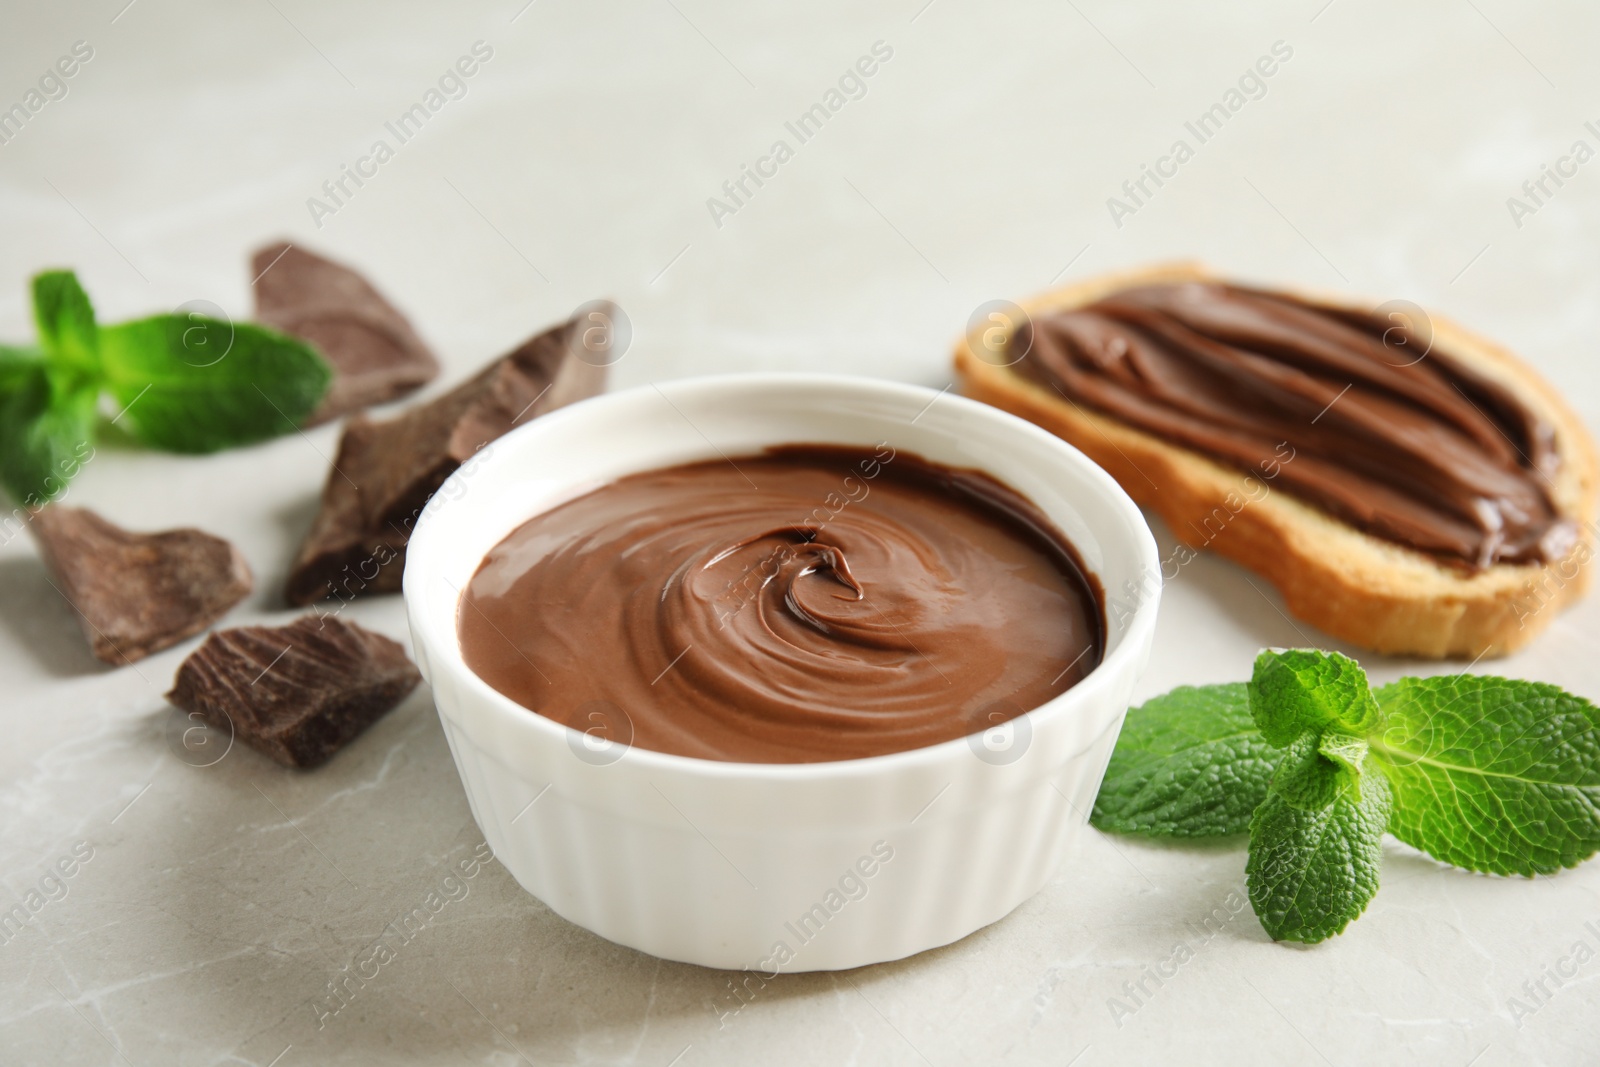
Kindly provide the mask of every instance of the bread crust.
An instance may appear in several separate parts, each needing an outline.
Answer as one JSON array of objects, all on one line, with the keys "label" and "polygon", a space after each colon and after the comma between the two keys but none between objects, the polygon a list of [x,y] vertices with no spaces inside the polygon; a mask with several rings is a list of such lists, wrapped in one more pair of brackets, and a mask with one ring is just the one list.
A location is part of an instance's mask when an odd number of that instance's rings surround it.
[{"label": "bread crust", "polygon": [[[1346,642],[1380,652],[1437,658],[1502,656],[1528,643],[1587,589],[1593,570],[1598,461],[1592,437],[1554,389],[1508,351],[1430,312],[1435,348],[1474,371],[1501,384],[1553,426],[1560,465],[1551,490],[1555,509],[1579,523],[1579,539],[1565,558],[1545,564],[1500,563],[1469,575],[1425,554],[1367,534],[1273,486],[1273,473],[1247,474],[1079,404],[975,353],[971,332],[956,345],[955,368],[964,393],[1035,422],[1069,441],[1106,469],[1140,505],[1156,511],[1188,549],[1209,548],[1263,576],[1279,590],[1291,614]],[[1222,280],[1197,263],[1179,262],[1105,275],[1049,291],[1021,305],[1030,316],[1085,305],[1115,291],[1140,284]],[[1278,289],[1315,304],[1371,309],[1347,296]]]}]

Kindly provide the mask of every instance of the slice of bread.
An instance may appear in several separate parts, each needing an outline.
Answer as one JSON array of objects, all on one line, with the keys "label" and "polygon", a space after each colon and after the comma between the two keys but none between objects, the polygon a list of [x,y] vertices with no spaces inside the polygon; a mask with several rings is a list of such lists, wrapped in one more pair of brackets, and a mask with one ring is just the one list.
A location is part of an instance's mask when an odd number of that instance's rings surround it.
[{"label": "slice of bread", "polygon": [[[1503,655],[1527,643],[1549,624],[1555,613],[1581,596],[1592,576],[1598,469],[1594,442],[1553,388],[1505,349],[1431,314],[1433,346],[1469,369],[1504,385],[1527,407],[1554,426],[1560,464],[1549,493],[1556,511],[1580,524],[1577,542],[1561,560],[1543,564],[1498,563],[1472,574],[1405,546],[1366,534],[1256,475],[1248,474],[1091,409],[1002,365],[975,330],[956,346],[955,365],[964,393],[1029,419],[1071,442],[1110,472],[1138,503],[1155,511],[1189,549],[1210,548],[1260,574],[1279,589],[1291,613],[1335,637],[1378,652],[1443,658]],[[1087,305],[1115,291],[1138,285],[1221,280],[1194,263],[1176,263],[1112,274],[1059,288],[1021,305],[1030,317]],[[1371,310],[1371,305],[1343,297],[1279,290],[1315,304]]]}]

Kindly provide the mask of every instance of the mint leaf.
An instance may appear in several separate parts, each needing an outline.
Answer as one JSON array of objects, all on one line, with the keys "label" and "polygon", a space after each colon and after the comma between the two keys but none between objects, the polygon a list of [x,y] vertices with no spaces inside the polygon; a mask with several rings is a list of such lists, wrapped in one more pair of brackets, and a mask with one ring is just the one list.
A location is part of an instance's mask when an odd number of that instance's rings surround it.
[{"label": "mint leaf", "polygon": [[1288,747],[1271,781],[1271,788],[1293,807],[1313,812],[1327,807],[1352,780],[1341,765],[1325,757],[1320,750],[1321,735],[1308,730]]},{"label": "mint leaf", "polygon": [[1366,775],[1361,790],[1342,771],[1335,799],[1319,809],[1304,810],[1291,804],[1275,785],[1251,820],[1249,856],[1246,871],[1248,896],[1263,927],[1272,939],[1317,943],[1342,931],[1349,922],[1359,916],[1377,891],[1381,861],[1381,840],[1391,812],[1391,794],[1382,775]]},{"label": "mint leaf", "polygon": [[327,389],[333,375],[327,363],[305,343],[253,324],[223,322],[197,316],[160,315],[104,328],[100,333],[101,358],[107,385],[126,415],[124,421],[141,441],[171,451],[198,453],[254,442],[294,430],[310,414]]},{"label": "mint leaf", "polygon": [[98,388],[67,374],[53,373],[41,358],[28,359],[20,350],[8,349],[0,359],[0,481],[17,503],[30,507],[42,506],[60,493],[82,465],[93,457],[92,436]]},{"label": "mint leaf", "polygon": [[1371,739],[1372,753],[1392,784],[1396,806],[1390,828],[1397,838],[1445,862],[1474,871],[1531,876],[1577,865],[1600,849],[1600,709],[1588,701],[1547,684],[1485,676],[1459,675],[1423,679],[1405,678],[1376,693],[1385,717],[1384,729]]},{"label": "mint leaf", "polygon": [[1308,729],[1321,732],[1330,728],[1344,733],[1364,736],[1378,721],[1378,708],[1369,690],[1365,674],[1358,663],[1340,654],[1311,649],[1293,649],[1281,651],[1264,650],[1256,659],[1250,686],[1250,706],[1254,719],[1267,741],[1280,747],[1287,746]]},{"label": "mint leaf", "polygon": [[71,367],[86,375],[92,375],[98,363],[97,328],[91,302],[73,272],[63,270],[39,273],[32,280],[33,309],[41,346],[52,362]]},{"label": "mint leaf", "polygon": [[8,390],[23,383],[44,360],[44,352],[36,347],[25,347],[0,345],[0,391]]},{"label": "mint leaf", "polygon": [[1248,831],[1251,815],[1264,796],[1279,754],[1262,739],[1251,717],[1245,683],[1179,688],[1129,711],[1089,821],[1102,831],[1174,837],[1202,837],[1241,834]]},{"label": "mint leaf", "polygon": [[1318,741],[1317,750],[1320,755],[1359,778],[1364,768],[1364,763],[1369,751],[1368,741],[1360,738],[1330,730],[1321,735]]}]

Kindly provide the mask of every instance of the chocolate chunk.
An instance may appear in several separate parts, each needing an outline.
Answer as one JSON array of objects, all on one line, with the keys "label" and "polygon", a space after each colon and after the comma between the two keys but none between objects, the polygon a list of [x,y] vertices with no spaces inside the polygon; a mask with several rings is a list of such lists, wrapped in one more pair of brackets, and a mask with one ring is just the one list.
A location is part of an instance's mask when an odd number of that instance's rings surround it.
[{"label": "chocolate chunk", "polygon": [[206,629],[253,589],[252,575],[242,556],[229,542],[191,527],[146,534],[126,531],[89,510],[54,504],[35,513],[30,524],[58,588],[76,610],[94,656],[114,666],[138,660]]},{"label": "chocolate chunk", "polygon": [[285,766],[306,768],[318,766],[406,697],[420,680],[420,674],[397,642],[331,616],[305,616],[282,628],[246,627],[214,632],[180,667],[167,699],[185,711],[199,714],[213,728],[228,733]]},{"label": "chocolate chunk", "polygon": [[286,599],[299,606],[330,596],[341,598],[400,590],[405,547],[412,528],[429,499],[450,474],[495,438],[543,413],[601,392],[605,381],[603,359],[577,345],[577,318],[541,333],[449,393],[389,421],[376,422],[359,415],[347,423],[323,492],[321,510],[299,551],[286,584]]},{"label": "chocolate chunk", "polygon": [[259,250],[253,257],[257,319],[263,324],[306,341],[329,361],[335,373],[329,392],[304,424],[312,425],[407,394],[433,379],[440,369],[436,358],[402,314],[356,272],[342,265],[280,241]]}]

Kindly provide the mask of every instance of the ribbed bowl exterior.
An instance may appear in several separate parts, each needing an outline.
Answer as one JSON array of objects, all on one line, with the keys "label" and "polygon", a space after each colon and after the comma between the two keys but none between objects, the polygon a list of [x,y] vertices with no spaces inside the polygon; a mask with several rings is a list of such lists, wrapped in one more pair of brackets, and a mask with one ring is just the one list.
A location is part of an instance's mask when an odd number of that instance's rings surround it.
[{"label": "ribbed bowl exterior", "polygon": [[[557,412],[509,435],[420,523],[409,550],[405,586],[418,663],[429,681],[474,817],[499,860],[523,887],[566,919],[613,941],[668,959],[766,973],[845,968],[896,959],[956,940],[1006,915],[1048,880],[1085,824],[1138,676],[1148,659],[1159,583],[1154,542],[1136,509],[1105,473],[1061,441],[996,410],[918,388],[864,380],[764,375],[673,383],[665,406],[654,387],[606,396]],[[936,461],[983,468],[1029,496],[1066,532],[1121,610],[1108,614],[1108,649],[1100,667],[1072,689],[1004,728],[911,752],[827,764],[763,765],[720,763],[619,747],[595,750],[577,733],[512,703],[465,667],[455,640],[455,600],[489,547],[535,512],[621,474],[704,457],[706,436],[729,455],[787,442],[891,443]],[[619,426],[639,439],[632,449],[614,439]],[[526,477],[567,464],[564,478]],[[686,421],[695,439],[671,431]]]}]

